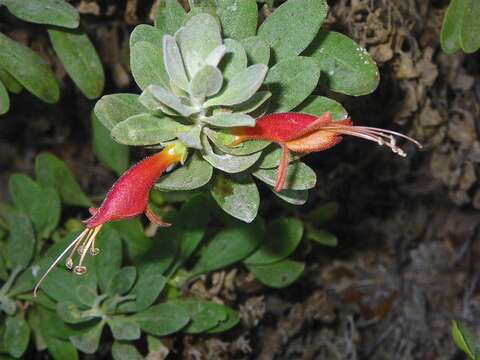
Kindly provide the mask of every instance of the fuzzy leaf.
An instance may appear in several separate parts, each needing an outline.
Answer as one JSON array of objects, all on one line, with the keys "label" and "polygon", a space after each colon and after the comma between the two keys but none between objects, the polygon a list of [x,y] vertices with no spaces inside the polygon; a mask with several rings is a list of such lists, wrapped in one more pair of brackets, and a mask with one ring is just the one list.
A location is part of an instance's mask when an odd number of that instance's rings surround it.
[{"label": "fuzzy leaf", "polygon": [[222,73],[219,69],[215,67],[210,65],[206,65],[197,72],[191,81],[189,85],[189,93],[195,98],[199,99],[202,103],[206,97],[212,96],[218,93],[222,86],[223,82],[223,78]]},{"label": "fuzzy leaf", "polygon": [[267,226],[267,237],[258,250],[256,251],[244,261],[245,264],[252,265],[265,265],[277,262],[289,256],[298,246],[303,236],[303,224],[299,220],[291,218],[285,218],[273,221]]},{"label": "fuzzy leaf", "polygon": [[134,345],[126,343],[115,341],[112,346],[111,353],[114,360],[144,360],[144,358],[138,351]]},{"label": "fuzzy leaf", "polygon": [[222,71],[224,77],[227,81],[233,78],[237,74],[246,69],[247,65],[247,58],[246,53],[241,43],[235,40],[231,39],[225,39],[224,44],[226,51],[225,55],[220,63],[220,68]]},{"label": "fuzzy leaf", "polygon": [[19,358],[27,349],[30,337],[30,329],[22,314],[18,314],[13,317],[7,317],[5,323],[5,332],[3,335],[3,340],[6,352],[8,352],[12,357]]},{"label": "fuzzy leaf", "polygon": [[291,56],[298,55],[311,43],[317,33],[327,14],[327,5],[325,0],[289,0],[276,9],[274,13],[263,22],[258,31],[258,36],[264,39],[273,50],[277,61]]},{"label": "fuzzy leaf", "polygon": [[271,68],[265,80],[265,83],[273,94],[270,103],[270,112],[285,112],[290,110],[297,106],[309,96],[316,87],[320,76],[320,72],[317,64],[313,58],[296,56],[281,61]]},{"label": "fuzzy leaf", "polygon": [[129,162],[129,148],[116,142],[111,138],[110,133],[107,129],[98,119],[93,113],[92,115],[93,150],[101,164],[113,170],[119,176],[128,168]]},{"label": "fuzzy leaf", "polygon": [[23,89],[22,85],[9,73],[3,69],[1,67],[0,69],[0,80],[8,91],[15,94],[19,94]]},{"label": "fuzzy leaf", "polygon": [[[262,152],[261,160],[257,164],[259,168],[265,169],[269,169],[276,168],[279,166],[283,153],[282,149],[277,145],[275,145]],[[300,158],[300,154],[291,153],[290,156],[290,163],[296,161]]]},{"label": "fuzzy leaf", "polygon": [[183,191],[196,189],[203,186],[208,183],[213,173],[213,167],[205,161],[201,159],[200,155],[196,152],[186,161],[185,165],[160,178],[160,179],[155,186],[156,189],[163,191],[181,190]]},{"label": "fuzzy leaf", "polygon": [[207,65],[211,65],[212,66],[217,67],[226,52],[226,48],[223,44],[212,50],[212,51],[207,57],[205,61]]},{"label": "fuzzy leaf", "polygon": [[257,220],[250,224],[238,223],[227,227],[215,235],[203,251],[199,260],[191,271],[191,273],[196,275],[224,268],[228,266],[244,259],[254,252],[261,242],[265,233],[263,223]]},{"label": "fuzzy leaf", "polygon": [[176,42],[175,38],[169,35],[165,35],[163,39],[163,56],[165,67],[171,81],[177,86],[185,91],[188,91],[188,82],[189,82],[178,45]]},{"label": "fuzzy leaf", "polygon": [[144,41],[140,41],[132,45],[130,57],[130,65],[133,76],[138,86],[143,90],[150,85],[159,85],[165,87],[169,87],[169,79],[165,67],[162,55],[162,48],[156,46],[149,42]]},{"label": "fuzzy leaf", "polygon": [[0,5],[5,5],[13,15],[25,21],[40,24],[46,24],[69,28],[76,28],[79,24],[79,15],[74,7],[63,0],[0,0]]},{"label": "fuzzy leaf", "polygon": [[271,99],[272,93],[269,91],[259,91],[254,94],[251,98],[241,104],[235,105],[232,109],[234,113],[248,113],[252,112],[257,109],[261,106],[265,104],[267,100]]},{"label": "fuzzy leaf", "polygon": [[145,24],[141,24],[136,26],[132,32],[130,36],[129,45],[131,50],[134,46],[134,45],[140,42],[145,42],[149,43],[158,50],[160,55],[162,54],[163,39],[164,33],[157,28],[150,25]]},{"label": "fuzzy leaf", "polygon": [[122,258],[122,244],[119,232],[113,229],[112,226],[106,225],[98,235],[96,241],[96,246],[101,250],[101,255],[97,256],[94,258],[97,281],[102,293],[106,293],[108,285],[113,277],[117,274],[120,269]]},{"label": "fuzzy leaf", "polygon": [[187,131],[179,132],[177,134],[178,139],[182,141],[187,147],[200,150],[202,147],[201,140],[202,128],[200,124],[189,128]]},{"label": "fuzzy leaf", "polygon": [[45,341],[48,351],[54,360],[62,360],[66,359],[73,360],[78,360],[79,357],[77,349],[68,341],[49,336],[45,336]]},{"label": "fuzzy leaf", "polygon": [[107,322],[112,332],[114,339],[119,340],[136,340],[140,338],[141,332],[140,328],[136,322],[130,318],[122,316],[115,316],[108,319],[107,318]]},{"label": "fuzzy leaf", "polygon": [[202,300],[189,299],[189,300],[176,301],[173,303],[185,309],[191,318],[191,322],[183,329],[183,332],[191,334],[195,334],[204,332],[217,326],[221,322],[227,320],[227,314],[224,306],[215,303]]},{"label": "fuzzy leaf", "polygon": [[338,32],[330,31],[328,32],[320,32],[309,52],[312,58],[316,60],[321,72],[320,82],[324,84],[331,90],[349,95],[357,96],[369,94],[377,88],[380,79],[378,69],[376,64],[369,53],[348,37]]},{"label": "fuzzy leaf", "polygon": [[460,41],[463,49],[466,53],[472,53],[480,49],[480,40],[479,36],[480,30],[480,2],[477,0],[469,0],[465,12],[465,17],[462,26],[461,37]]},{"label": "fuzzy leaf", "polygon": [[235,113],[223,113],[225,114],[212,115],[214,116],[203,118],[202,120],[203,122],[215,127],[227,128],[231,127],[246,126],[250,127],[255,126],[255,119],[250,116],[245,114]]},{"label": "fuzzy leaf", "polygon": [[144,234],[144,229],[139,217],[135,217],[135,218],[128,220],[121,221],[112,223],[112,225],[126,245],[127,254],[128,258],[135,261],[137,257],[141,256],[147,252],[148,252],[152,245],[153,240]]},{"label": "fuzzy leaf", "polygon": [[221,92],[220,95],[209,100],[204,104],[204,107],[223,105],[227,106],[239,104],[248,100],[261,86],[268,70],[268,66],[261,64],[257,64],[249,67],[232,77],[224,91]]},{"label": "fuzzy leaf", "polygon": [[202,63],[212,51],[222,43],[219,26],[216,20],[210,15],[204,13],[195,16],[189,19],[180,33],[177,33],[178,41],[185,64],[190,77],[194,76],[198,70],[202,67]]},{"label": "fuzzy leaf", "polygon": [[212,146],[211,146],[207,136],[203,134],[202,141],[203,149],[201,152],[203,158],[207,161],[213,166],[218,169],[228,173],[238,173],[244,171],[254,165],[260,157],[262,153],[258,152],[250,155],[238,156],[233,156],[229,154],[218,154],[214,152]]},{"label": "fuzzy leaf", "polygon": [[257,214],[260,202],[260,196],[256,185],[250,175],[246,174],[239,174],[226,177],[221,174],[216,177],[211,190],[211,194],[220,207],[226,212],[236,218],[245,222],[249,223],[253,221]]},{"label": "fuzzy leaf", "polygon": [[29,48],[15,41],[0,33],[0,67],[8,72],[30,92],[42,100],[48,103],[54,103],[58,101],[60,95],[58,83],[48,65],[40,56]]},{"label": "fuzzy leaf", "polygon": [[199,111],[194,108],[188,103],[187,99],[182,98],[178,97],[169,91],[164,88],[160,86],[154,85],[149,85],[142,95],[143,97],[145,93],[150,93],[156,100],[168,107],[176,111],[180,114],[187,117]]},{"label": "fuzzy leaf", "polygon": [[79,185],[68,168],[65,163],[53,155],[48,153],[43,153],[38,155],[35,162],[35,171],[37,180],[45,187],[54,187],[59,193],[63,202],[70,205],[82,206],[89,207],[93,205],[88,198],[82,191]]},{"label": "fuzzy leaf", "polygon": [[268,44],[261,37],[257,36],[252,36],[242,40],[241,42],[246,52],[248,60],[250,64],[263,64],[268,65],[270,58],[270,48]]},{"label": "fuzzy leaf", "polygon": [[219,0],[217,12],[222,24],[223,32],[225,37],[229,37],[238,40],[255,35],[257,26],[258,16],[257,3],[253,0]]},{"label": "fuzzy leaf", "polygon": [[47,238],[56,227],[60,218],[61,209],[60,198],[57,192],[52,188],[45,189],[33,180],[25,175],[16,174],[9,177],[9,190],[13,201],[16,207],[24,212],[28,215],[34,226],[36,234],[42,238]]},{"label": "fuzzy leaf", "polygon": [[8,93],[6,88],[1,80],[0,81],[0,115],[7,113],[10,107],[10,101]]},{"label": "fuzzy leaf", "polygon": [[159,0],[158,5],[157,13],[155,19],[155,27],[161,30],[164,34],[168,34],[172,35],[184,24],[186,17],[185,11],[181,5],[178,0]]},{"label": "fuzzy leaf", "polygon": [[[154,303],[166,285],[166,278],[159,273],[157,273],[150,271],[143,271],[139,273],[139,277],[135,285],[129,294],[137,296],[133,302],[126,302],[119,305],[119,311],[124,312],[138,312],[146,309]],[[166,250],[162,245],[162,251]]]},{"label": "fuzzy leaf", "polygon": [[100,122],[110,131],[114,126],[132,116],[144,113],[149,110],[139,102],[139,96],[136,94],[119,93],[119,94],[106,95],[98,100],[95,106],[94,111]]},{"label": "fuzzy leaf", "polygon": [[55,28],[49,28],[48,32],[50,40],[57,55],[61,61],[69,75],[82,92],[87,98],[92,99],[99,97],[103,91],[105,81],[105,77],[103,67],[95,48],[87,35],[79,31],[67,30]]},{"label": "fuzzy leaf", "polygon": [[215,327],[208,330],[207,333],[212,334],[214,334],[222,332],[229,330],[237,325],[240,321],[240,317],[237,311],[234,310],[228,307],[224,307],[225,310],[227,315],[227,319],[222,321],[216,326]]},{"label": "fuzzy leaf", "polygon": [[149,145],[158,144],[175,138],[178,131],[180,131],[186,127],[167,117],[159,117],[146,113],[143,114],[135,115],[117,124],[111,131],[111,136],[119,143],[127,145]]},{"label": "fuzzy leaf", "polygon": [[295,112],[307,113],[313,115],[322,116],[326,112],[330,112],[334,120],[342,120],[348,117],[348,114],[341,104],[333,100],[326,97],[318,96],[309,96],[306,100],[295,109]]},{"label": "fuzzy leaf", "polygon": [[305,263],[286,259],[276,263],[267,265],[248,265],[247,267],[254,275],[257,280],[270,287],[277,288],[283,288],[288,286],[297,280],[303,273],[305,268]]},{"label": "fuzzy leaf", "polygon": [[[296,162],[289,165],[288,170],[286,177],[285,184],[285,189],[294,190],[306,190],[310,189],[314,187],[316,183],[316,175],[314,171],[308,166],[301,162]],[[251,173],[256,177],[270,186],[274,186],[276,182],[277,176],[277,169],[259,169]]]},{"label": "fuzzy leaf", "polygon": [[87,331],[83,333],[78,335],[70,336],[69,338],[72,344],[78,349],[83,352],[87,354],[94,354],[98,349],[102,332],[105,322],[101,321],[96,324],[90,327]]},{"label": "fuzzy leaf", "polygon": [[137,313],[132,317],[140,326],[145,332],[159,336],[165,336],[177,332],[186,326],[190,320],[188,313],[183,307],[173,303],[163,303],[161,304],[155,305],[141,312]]},{"label": "fuzzy leaf", "polygon": [[27,267],[33,257],[36,241],[33,227],[28,217],[24,214],[20,212],[15,212],[10,215],[9,224],[11,229],[9,235],[7,249],[8,260],[12,269],[18,268],[22,269]]},{"label": "fuzzy leaf", "polygon": [[114,275],[111,279],[107,287],[106,293],[110,295],[116,295],[114,294],[122,295],[126,294],[132,287],[136,280],[137,276],[137,272],[135,266],[129,266],[123,268]]}]

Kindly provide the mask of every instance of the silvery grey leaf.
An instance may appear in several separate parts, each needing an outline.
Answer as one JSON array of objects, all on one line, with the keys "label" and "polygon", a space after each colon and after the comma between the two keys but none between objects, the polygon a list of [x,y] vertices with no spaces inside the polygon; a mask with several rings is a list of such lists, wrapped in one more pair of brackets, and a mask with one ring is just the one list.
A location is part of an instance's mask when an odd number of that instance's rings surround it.
[{"label": "silvery grey leaf", "polygon": [[217,67],[226,52],[226,48],[225,45],[220,45],[211,52],[207,57],[205,61],[207,65],[211,65],[212,66]]},{"label": "silvery grey leaf", "polygon": [[221,127],[225,128],[243,126],[247,126],[251,127],[255,126],[255,119],[248,115],[244,114],[228,113],[219,114],[209,117],[203,118],[202,121],[206,123],[215,127]]},{"label": "silvery grey leaf", "polygon": [[165,35],[163,38],[163,56],[166,70],[169,76],[171,81],[176,85],[182,89],[186,91],[188,90],[188,78],[184,66],[180,50],[175,40],[175,38],[169,35]]},{"label": "silvery grey leaf", "polygon": [[151,85],[145,90],[150,92],[153,96],[157,100],[176,111],[180,114],[184,116],[189,116],[200,111],[196,109],[189,104],[189,100],[185,98],[178,97],[169,91],[162,87],[154,85]]}]

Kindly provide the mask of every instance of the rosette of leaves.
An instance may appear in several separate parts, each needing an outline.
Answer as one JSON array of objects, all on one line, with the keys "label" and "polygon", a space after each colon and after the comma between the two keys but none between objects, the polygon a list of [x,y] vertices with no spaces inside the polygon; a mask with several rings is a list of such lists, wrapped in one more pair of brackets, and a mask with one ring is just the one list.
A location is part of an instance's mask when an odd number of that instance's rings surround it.
[{"label": "rosette of leaves", "polygon": [[[6,7],[11,14],[24,21],[36,24],[46,25],[49,38],[55,52],[69,75],[80,90],[88,98],[93,99],[98,97],[102,94],[104,85],[104,71],[96,50],[86,34],[79,30],[79,14],[73,6],[62,0],[0,0],[0,12]],[[10,104],[9,93],[18,94],[25,88],[29,92],[47,103],[56,103],[60,95],[59,85],[48,64],[34,51],[25,45],[13,40],[4,34],[0,33],[0,115],[4,114],[9,110]]]},{"label": "rosette of leaves", "polygon": [[[155,147],[178,138],[191,150],[185,164],[161,179],[155,186],[160,191],[185,191],[200,188],[207,189],[221,208],[229,214],[245,222],[252,222],[257,214],[260,198],[255,179],[264,183],[273,190],[281,153],[277,146],[264,141],[250,141],[236,147],[229,146],[234,138],[228,130],[233,127],[255,125],[255,119],[263,114],[276,112],[295,111],[321,115],[327,111],[332,112],[335,119],[343,119],[348,115],[340,103],[325,97],[310,95],[319,87],[354,96],[368,94],[376,88],[379,79],[377,67],[366,51],[341,33],[319,30],[328,12],[325,0],[289,0],[276,9],[257,29],[258,11],[255,0],[190,1],[190,10],[188,14],[177,0],[164,0],[159,2],[155,26],[138,25],[130,37],[130,63],[133,76],[142,91],[141,95],[131,94],[116,94],[104,96],[95,105],[95,114],[117,142],[128,145]],[[306,202],[309,190],[315,186],[316,176],[314,171],[294,156],[289,167],[285,189],[276,195],[290,203],[298,205]]]}]

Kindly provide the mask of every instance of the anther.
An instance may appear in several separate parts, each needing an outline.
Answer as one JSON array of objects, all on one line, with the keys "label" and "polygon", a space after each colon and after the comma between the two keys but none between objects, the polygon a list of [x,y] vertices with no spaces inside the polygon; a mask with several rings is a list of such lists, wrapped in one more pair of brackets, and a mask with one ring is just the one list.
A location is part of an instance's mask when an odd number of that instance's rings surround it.
[{"label": "anther", "polygon": [[87,272],[87,268],[84,266],[76,266],[74,269],[74,273],[78,275],[82,275],[86,273]]},{"label": "anther", "polygon": [[98,248],[91,247],[90,250],[90,255],[95,256],[99,254],[100,253],[100,249]]},{"label": "anther", "polygon": [[70,258],[69,257],[66,261],[66,266],[68,270],[71,270],[73,267],[73,260]]}]

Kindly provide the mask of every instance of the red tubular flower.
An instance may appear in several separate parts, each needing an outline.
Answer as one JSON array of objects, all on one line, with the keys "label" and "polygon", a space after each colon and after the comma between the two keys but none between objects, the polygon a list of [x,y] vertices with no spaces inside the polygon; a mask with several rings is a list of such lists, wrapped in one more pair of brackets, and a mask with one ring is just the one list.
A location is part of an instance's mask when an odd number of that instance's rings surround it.
[{"label": "red tubular flower", "polygon": [[[130,168],[117,180],[108,192],[102,204],[98,209],[90,208],[92,216],[84,222],[86,228],[56,259],[41,278],[35,287],[34,296],[38,292],[39,287],[49,273],[67,253],[71,251],[66,262],[66,266],[69,270],[73,268],[74,272],[80,275],[85,273],[87,269],[82,264],[88,252],[93,256],[98,254],[100,250],[95,247],[96,237],[103,225],[108,222],[128,219],[144,213],[149,220],[161,226],[171,226],[164,222],[152,212],[148,205],[149,192],[157,180],[168,167],[182,161],[185,150],[182,144],[169,144],[162,151],[141,161]],[[78,265],[73,267],[73,256],[78,248],[80,259]]]},{"label": "red tubular flower", "polygon": [[396,145],[396,136],[409,140],[421,148],[421,144],[412,138],[396,132],[372,127],[354,126],[350,118],[339,121],[333,121],[331,113],[327,112],[319,117],[307,114],[297,113],[280,113],[270,114],[257,119],[255,127],[241,127],[233,129],[232,133],[236,136],[231,146],[235,146],[250,140],[264,140],[278,143],[282,147],[283,153],[279,166],[275,190],[279,193],[284,187],[291,151],[304,154],[326,150],[338,144],[342,139],[342,135],[350,135],[373,141],[380,145],[385,145],[400,156],[406,156],[405,152]]}]

